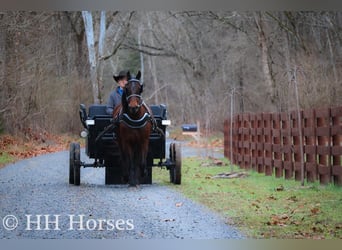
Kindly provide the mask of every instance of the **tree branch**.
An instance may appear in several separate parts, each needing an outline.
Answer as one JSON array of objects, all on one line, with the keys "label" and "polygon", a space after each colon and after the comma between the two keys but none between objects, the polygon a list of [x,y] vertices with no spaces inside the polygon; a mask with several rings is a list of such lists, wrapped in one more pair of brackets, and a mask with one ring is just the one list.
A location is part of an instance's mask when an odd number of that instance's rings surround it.
[{"label": "tree branch", "polygon": [[119,49],[126,38],[130,27],[131,20],[133,16],[135,13],[135,11],[131,11],[128,20],[126,23],[126,26],[124,32],[123,30],[123,34],[118,41],[114,47],[112,51],[109,55],[99,58],[99,60],[107,60],[116,54],[118,50]]}]

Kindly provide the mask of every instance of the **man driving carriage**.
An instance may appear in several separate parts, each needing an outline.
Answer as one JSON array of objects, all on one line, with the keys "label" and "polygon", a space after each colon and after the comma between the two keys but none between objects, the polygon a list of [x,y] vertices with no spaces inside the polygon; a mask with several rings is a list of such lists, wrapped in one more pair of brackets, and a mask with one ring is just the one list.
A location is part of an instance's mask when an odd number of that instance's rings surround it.
[{"label": "man driving carriage", "polygon": [[118,105],[121,104],[121,99],[123,92],[123,90],[127,82],[127,75],[128,71],[123,70],[119,72],[119,73],[117,76],[113,75],[114,80],[118,83],[118,86],[114,89],[116,90],[112,91],[108,99],[106,107],[106,113],[112,116],[114,108]]}]

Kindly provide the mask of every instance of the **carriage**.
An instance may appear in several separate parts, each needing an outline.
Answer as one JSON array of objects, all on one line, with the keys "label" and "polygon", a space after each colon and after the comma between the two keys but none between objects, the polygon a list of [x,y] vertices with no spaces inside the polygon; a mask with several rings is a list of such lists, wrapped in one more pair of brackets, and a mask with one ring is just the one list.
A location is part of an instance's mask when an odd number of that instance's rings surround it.
[{"label": "carriage", "polygon": [[[85,153],[89,158],[95,160],[91,163],[87,163],[81,160],[80,143],[70,143],[69,172],[69,184],[80,185],[81,169],[90,167],[97,168],[105,168],[105,184],[126,184],[122,177],[122,171],[120,157],[120,152],[116,136],[115,130],[110,128],[114,118],[106,113],[106,106],[94,104],[90,105],[87,112],[85,105],[81,104],[79,112],[81,122],[84,128],[80,135],[86,139]],[[166,158],[166,140],[165,136],[166,128],[170,124],[170,120],[167,120],[167,109],[165,105],[153,105],[149,106],[153,114],[154,119],[159,131],[153,130],[149,137],[149,149],[146,161],[146,168],[144,176],[140,177],[139,184],[152,184],[152,167],[159,167],[164,168],[169,171],[170,178],[170,182],[176,184],[181,184],[181,146],[177,143],[169,143],[169,158]]]}]

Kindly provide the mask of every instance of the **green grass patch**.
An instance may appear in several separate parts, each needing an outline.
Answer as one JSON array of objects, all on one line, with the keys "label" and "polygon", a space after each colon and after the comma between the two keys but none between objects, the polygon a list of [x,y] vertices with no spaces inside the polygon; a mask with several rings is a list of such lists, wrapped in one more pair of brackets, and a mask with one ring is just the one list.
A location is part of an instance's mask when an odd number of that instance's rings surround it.
[{"label": "green grass patch", "polygon": [[14,157],[9,154],[5,152],[0,152],[0,168],[12,162],[14,162],[15,158],[14,160]]},{"label": "green grass patch", "polygon": [[[268,176],[252,171],[247,171],[247,177],[230,179],[217,179],[211,178],[220,173],[229,173],[231,168],[225,159],[225,166],[212,166],[209,160],[194,158],[185,158],[182,165],[182,184],[178,186],[170,184],[168,172],[157,168],[153,169],[153,178],[156,182],[173,187],[188,197],[203,204],[224,216],[227,223],[233,225],[250,238],[261,238],[292,239],[298,238],[331,239],[342,239],[342,188],[331,185],[321,186],[317,183],[307,183],[302,188],[299,182]],[[242,170],[234,166],[233,170],[238,172]]]}]

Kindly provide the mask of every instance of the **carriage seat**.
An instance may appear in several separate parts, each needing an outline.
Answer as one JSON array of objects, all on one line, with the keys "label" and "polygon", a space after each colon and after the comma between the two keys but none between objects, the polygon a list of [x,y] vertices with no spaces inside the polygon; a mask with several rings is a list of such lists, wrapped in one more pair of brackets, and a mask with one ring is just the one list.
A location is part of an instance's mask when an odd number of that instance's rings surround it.
[{"label": "carriage seat", "polygon": [[101,117],[105,118],[106,117],[110,118],[111,116],[112,115],[108,115],[106,111],[106,105],[92,104],[94,105],[90,105],[89,108],[88,117],[90,118]]},{"label": "carriage seat", "polygon": [[166,105],[162,104],[158,105],[150,105],[150,107],[152,111],[153,115],[156,119],[160,119],[163,120],[167,119],[167,112]]},{"label": "carriage seat", "polygon": [[[106,113],[106,105],[93,104],[89,106],[88,118],[102,117],[104,118],[108,117],[108,118],[112,116]],[[158,105],[150,105],[150,107],[155,118],[163,119],[167,119],[167,112],[166,105],[162,104]]]}]

